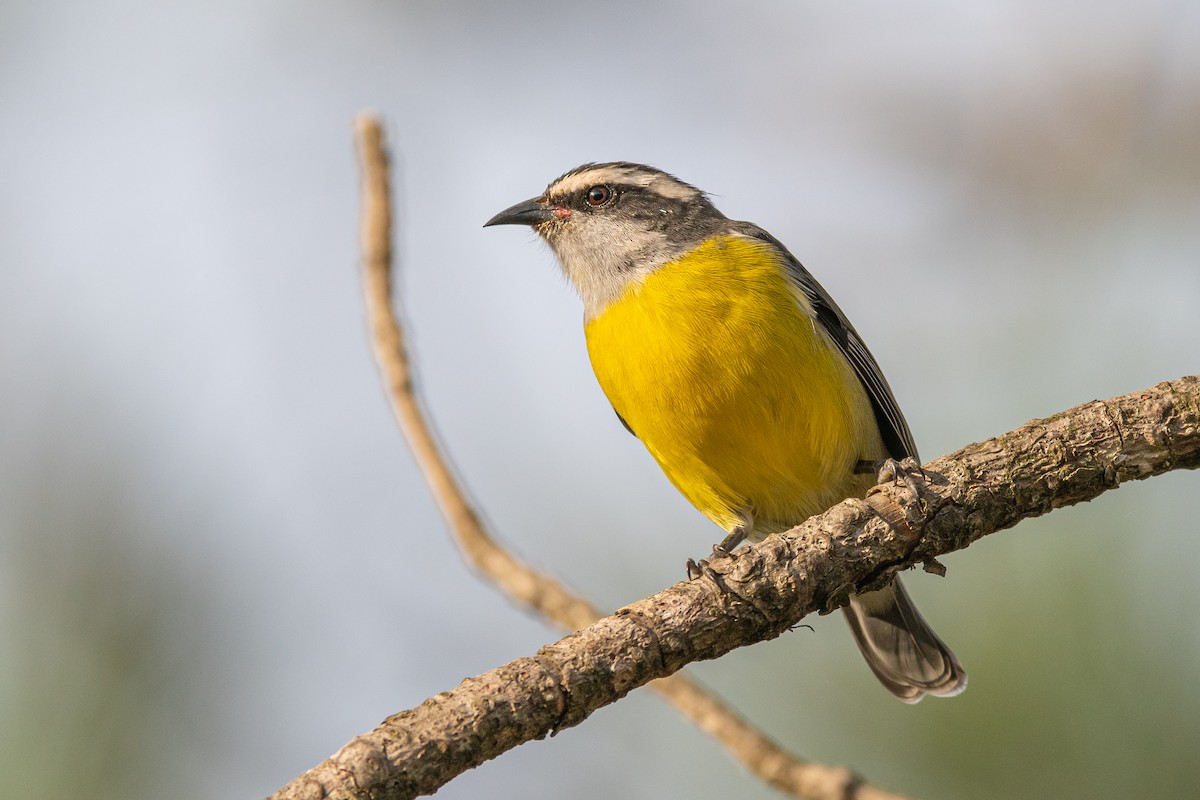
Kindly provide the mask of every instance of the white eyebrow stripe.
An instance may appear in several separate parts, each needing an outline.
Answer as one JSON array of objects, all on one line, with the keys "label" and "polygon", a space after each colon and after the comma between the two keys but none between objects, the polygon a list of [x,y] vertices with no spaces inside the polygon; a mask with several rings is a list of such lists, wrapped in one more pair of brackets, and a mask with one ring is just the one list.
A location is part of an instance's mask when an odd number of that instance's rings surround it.
[{"label": "white eyebrow stripe", "polygon": [[681,200],[690,200],[699,197],[701,193],[692,187],[677,181],[664,174],[648,171],[630,166],[614,166],[604,165],[569,174],[551,185],[546,191],[547,197],[558,197],[576,192],[597,184],[617,184],[634,185],[646,188],[666,198]]}]

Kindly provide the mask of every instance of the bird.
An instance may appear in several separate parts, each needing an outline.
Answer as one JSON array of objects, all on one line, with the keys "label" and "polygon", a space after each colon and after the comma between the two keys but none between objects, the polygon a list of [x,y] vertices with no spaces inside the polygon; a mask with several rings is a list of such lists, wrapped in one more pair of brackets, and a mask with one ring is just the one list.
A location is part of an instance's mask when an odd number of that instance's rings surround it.
[{"label": "bird", "polygon": [[[886,378],[862,339],[830,295],[780,241],[758,225],[725,217],[703,191],[655,167],[623,161],[583,164],[552,181],[541,195],[504,209],[484,224],[529,226],[549,247],[582,300],[587,350],[595,376],[622,424],[640,441],[681,495],[727,533],[716,553],[788,529],[850,497],[862,497],[875,482],[870,466],[917,457],[915,442]],[[915,704],[926,695],[953,696],[964,690],[968,678],[957,658],[923,619],[898,577],[882,588],[853,595],[843,610],[859,649],[881,684],[902,701]]]}]

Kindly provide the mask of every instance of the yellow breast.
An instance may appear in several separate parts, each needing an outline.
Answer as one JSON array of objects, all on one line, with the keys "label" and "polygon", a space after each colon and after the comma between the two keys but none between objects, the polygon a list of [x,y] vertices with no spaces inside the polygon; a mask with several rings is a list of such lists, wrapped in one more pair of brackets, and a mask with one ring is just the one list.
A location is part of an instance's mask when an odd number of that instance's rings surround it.
[{"label": "yellow breast", "polygon": [[852,473],[856,460],[880,458],[885,453],[869,401],[852,369],[802,305],[802,300],[786,277],[778,254],[769,244],[739,237],[719,237],[651,273],[586,324],[587,345],[594,371],[610,402],[635,432],[679,491],[707,516],[729,531],[751,518],[756,536],[791,526],[870,485],[871,481]]}]

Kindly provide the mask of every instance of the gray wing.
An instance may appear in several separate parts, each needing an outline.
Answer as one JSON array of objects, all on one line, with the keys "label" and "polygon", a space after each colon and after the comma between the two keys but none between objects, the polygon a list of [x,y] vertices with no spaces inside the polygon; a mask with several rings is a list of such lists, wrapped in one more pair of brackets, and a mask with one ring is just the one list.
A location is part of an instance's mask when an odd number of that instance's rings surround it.
[{"label": "gray wing", "polygon": [[884,443],[891,457],[899,460],[907,457],[918,458],[913,437],[889,385],[877,362],[844,314],[825,290],[790,252],[776,239],[758,226],[745,222],[731,222],[731,232],[768,242],[777,248],[784,257],[789,271],[789,276],[813,305],[818,322],[850,364],[869,396]]}]

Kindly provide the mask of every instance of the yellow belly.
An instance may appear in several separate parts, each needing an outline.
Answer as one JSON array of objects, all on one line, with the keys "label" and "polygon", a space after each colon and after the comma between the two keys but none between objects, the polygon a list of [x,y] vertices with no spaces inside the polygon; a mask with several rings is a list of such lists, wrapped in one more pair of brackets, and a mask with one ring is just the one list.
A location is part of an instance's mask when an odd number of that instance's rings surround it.
[{"label": "yellow belly", "polygon": [[791,526],[849,496],[861,493],[874,481],[853,471],[858,459],[879,459],[885,453],[870,403],[853,370],[806,312],[769,244],[724,236],[653,272],[585,325],[587,342],[593,369],[609,401],[635,432],[678,490],[704,514],[728,531],[750,521],[754,538]]}]

